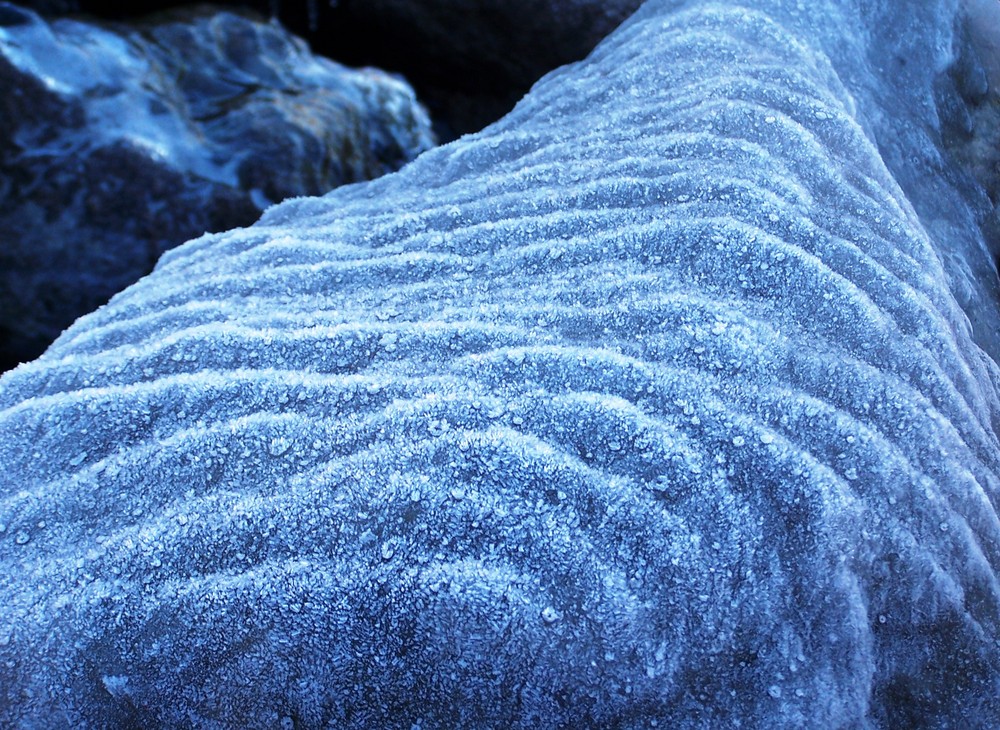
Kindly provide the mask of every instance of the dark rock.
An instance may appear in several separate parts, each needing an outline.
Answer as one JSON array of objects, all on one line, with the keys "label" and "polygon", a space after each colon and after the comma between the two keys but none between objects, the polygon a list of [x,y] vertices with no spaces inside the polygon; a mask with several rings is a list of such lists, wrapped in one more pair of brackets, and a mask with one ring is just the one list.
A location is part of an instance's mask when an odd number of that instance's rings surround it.
[{"label": "dark rock", "polygon": [[[968,17],[961,44],[956,44],[954,60],[941,84],[949,87],[938,105],[944,146],[987,194],[995,207],[1000,201],[1000,3],[983,0],[964,0],[963,5]],[[1000,256],[1000,239],[996,232],[996,215],[990,222],[993,233],[989,238],[995,254]]]},{"label": "dark rock", "polygon": [[[563,64],[579,60],[641,4],[638,0],[352,0],[222,0],[224,4],[246,7],[278,17],[287,28],[309,40],[314,50],[344,63],[377,66],[403,74],[429,106],[442,135],[449,138],[477,130],[504,115],[541,75]],[[129,5],[108,0],[47,0],[47,4],[59,4],[107,18],[119,18],[174,6],[177,0],[147,0]]]},{"label": "dark rock", "polygon": [[0,367],[35,357],[64,327],[149,271],[163,251],[192,237],[251,223],[267,205],[291,196],[320,194],[345,183],[369,179],[395,169],[433,145],[428,117],[404,82],[376,70],[348,70],[309,53],[306,45],[276,25],[235,13],[200,9],[165,15],[130,25],[97,25],[63,18],[49,23],[30,12],[2,2],[0,16],[0,227],[5,234],[0,255]]}]

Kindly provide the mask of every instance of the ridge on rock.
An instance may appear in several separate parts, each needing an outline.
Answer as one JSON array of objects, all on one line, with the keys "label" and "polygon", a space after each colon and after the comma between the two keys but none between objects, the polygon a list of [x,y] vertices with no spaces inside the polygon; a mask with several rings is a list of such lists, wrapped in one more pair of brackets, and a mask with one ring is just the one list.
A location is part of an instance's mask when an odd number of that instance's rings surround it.
[{"label": "ridge on rock", "polygon": [[199,238],[165,254],[154,272],[69,329],[43,357],[0,378],[0,726],[110,727],[503,728],[992,728],[1000,714],[1000,459],[996,305],[985,295],[991,263],[979,226],[982,201],[940,150],[941,85],[963,38],[956,2],[878,3],[856,0],[687,3],[651,0],[582,62],[547,75],[505,119],[378,180],[272,206],[253,227]]},{"label": "ridge on rock", "polygon": [[322,194],[339,185],[364,180],[395,170],[434,144],[429,118],[405,82],[375,69],[351,70],[310,54],[306,45],[276,24],[213,8],[186,9],[129,24],[100,25],[66,18],[49,22],[26,10],[0,2],[0,228],[5,234],[0,256],[0,369],[37,356],[64,328],[149,271],[163,251],[199,235],[252,223],[267,205],[293,196]]}]

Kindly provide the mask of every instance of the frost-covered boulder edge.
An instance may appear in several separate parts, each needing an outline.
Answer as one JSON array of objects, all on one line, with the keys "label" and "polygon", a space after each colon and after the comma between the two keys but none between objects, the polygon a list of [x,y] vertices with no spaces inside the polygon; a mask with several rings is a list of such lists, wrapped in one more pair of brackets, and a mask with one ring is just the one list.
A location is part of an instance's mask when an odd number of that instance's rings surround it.
[{"label": "frost-covered boulder edge", "polygon": [[406,82],[374,69],[352,70],[311,54],[304,41],[262,18],[215,8],[188,8],[120,25],[69,19],[49,21],[10,3],[0,3],[0,346],[0,371],[37,356],[70,324],[152,270],[161,253],[207,231],[221,231],[255,222],[264,208],[287,197],[322,194],[342,184],[370,179],[397,169],[435,144],[429,117]]},{"label": "frost-covered boulder edge", "polygon": [[[976,274],[989,258],[976,227],[980,201],[938,151],[938,77],[954,59],[955,3],[929,2],[889,12],[886,3],[759,1],[755,5],[651,2],[583,62],[551,74],[504,120],[480,134],[426,154],[394,176],[274,207],[253,228],[201,238],[167,254],[155,272],[73,327],[43,358],[0,379],[0,725],[298,727],[991,727],[1000,712],[997,366],[974,340],[993,348],[997,322]],[[974,329],[956,297],[980,313]]]},{"label": "frost-covered boulder edge", "polygon": [[[216,4],[244,7],[279,18],[283,25],[309,42],[314,51],[349,65],[368,65],[400,71],[417,90],[422,102],[430,105],[435,124],[448,140],[468,131],[477,131],[506,113],[540,76],[562,64],[583,58],[595,45],[641,5],[641,0],[458,0],[365,0],[361,2],[331,2],[327,0],[212,0]],[[181,0],[134,0],[129,4],[104,0],[21,0],[40,12],[58,14],[82,12],[120,19],[181,4]]]}]

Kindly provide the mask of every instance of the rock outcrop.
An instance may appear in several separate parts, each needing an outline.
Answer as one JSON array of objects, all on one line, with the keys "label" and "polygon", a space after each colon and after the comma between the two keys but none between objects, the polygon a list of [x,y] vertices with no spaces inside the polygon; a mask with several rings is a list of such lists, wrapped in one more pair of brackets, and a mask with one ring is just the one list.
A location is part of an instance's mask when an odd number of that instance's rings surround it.
[{"label": "rock outcrop", "polygon": [[954,2],[876,3],[856,0],[689,3],[652,0],[581,63],[550,74],[496,126],[425,154],[395,175],[272,207],[249,229],[202,237],[166,254],[154,272],[72,327],[43,357],[0,378],[0,725],[180,727],[481,728],[993,728],[1000,713],[1000,409],[995,271],[979,225],[985,198],[940,149],[942,108],[952,101],[941,82],[963,39]]},{"label": "rock outcrop", "polygon": [[[319,0],[220,0],[225,4],[276,16],[287,27],[310,42],[315,51],[342,62],[390,69],[404,75],[416,88],[422,100],[432,106],[432,118],[446,139],[478,130],[506,113],[539,77],[558,66],[581,59],[641,4],[640,0],[398,0],[366,0],[362,2],[323,2]],[[81,11],[108,18],[120,19],[178,4],[177,0],[147,0],[126,4],[104,0],[34,0],[34,4],[55,12]]]},{"label": "rock outcrop", "polygon": [[99,25],[66,19],[49,22],[16,6],[0,3],[0,225],[4,238],[0,256],[0,366],[36,357],[64,328],[149,271],[164,250],[209,231],[220,231],[252,223],[267,205],[292,196],[321,194],[341,184],[373,178],[397,168],[434,144],[429,120],[408,85],[375,69],[350,70],[310,54],[305,44],[276,25],[227,11],[189,10],[127,25]]}]

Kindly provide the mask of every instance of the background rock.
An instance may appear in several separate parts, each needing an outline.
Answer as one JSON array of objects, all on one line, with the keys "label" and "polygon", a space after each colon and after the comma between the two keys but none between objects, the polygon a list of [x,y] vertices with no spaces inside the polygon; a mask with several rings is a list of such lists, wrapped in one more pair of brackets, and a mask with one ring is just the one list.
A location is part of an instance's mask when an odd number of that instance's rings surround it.
[{"label": "background rock", "polygon": [[582,59],[602,39],[639,7],[641,0],[387,0],[367,0],[363,2],[283,2],[277,5],[282,21],[308,35],[318,52],[334,54],[350,63],[370,63],[404,73],[432,109],[432,117],[445,121],[454,135],[476,131],[506,113],[543,74],[562,65]]},{"label": "background rock", "polygon": [[[952,101],[940,105],[943,144],[991,200],[990,213],[983,222],[994,257],[1000,257],[1000,216],[997,212],[997,205],[1000,201],[1000,3],[983,0],[963,0],[962,5],[969,18],[964,34],[964,42],[956,46],[955,58],[947,76],[941,79],[941,98]],[[1000,290],[995,295],[1000,298]]]},{"label": "background rock", "polygon": [[[232,0],[226,4],[246,7],[277,17],[296,34],[308,39],[315,51],[349,65],[370,65],[404,74],[430,109],[440,137],[446,139],[478,130],[506,113],[537,79],[554,68],[583,58],[596,44],[641,4],[639,0],[341,0],[332,3],[321,0]],[[39,0],[43,5],[58,10],[68,7],[107,18],[121,18],[177,5],[173,0],[150,0],[127,4],[102,0]]]},{"label": "background rock", "polygon": [[4,236],[0,257],[0,368],[35,357],[67,325],[149,271],[164,250],[203,233],[250,224],[267,205],[291,196],[320,194],[342,184],[373,178],[395,169],[434,144],[428,117],[404,82],[376,70],[350,70],[309,53],[305,44],[275,25],[230,11],[218,12],[209,8],[180,11],[127,25],[98,25],[65,19],[50,22],[5,3],[0,8],[0,223]]}]

